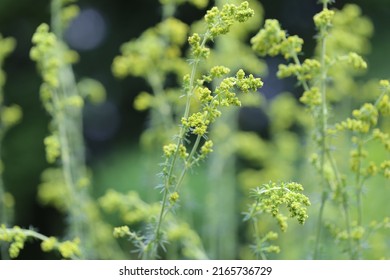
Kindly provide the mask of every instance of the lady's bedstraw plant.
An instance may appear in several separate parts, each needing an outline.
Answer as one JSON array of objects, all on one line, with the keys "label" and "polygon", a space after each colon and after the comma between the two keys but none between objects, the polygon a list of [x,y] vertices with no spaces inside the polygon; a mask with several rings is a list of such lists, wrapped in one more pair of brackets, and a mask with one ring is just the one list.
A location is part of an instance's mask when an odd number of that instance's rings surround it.
[{"label": "lady's bedstraw plant", "polygon": [[[202,207],[204,219],[202,230],[209,257],[213,259],[227,258],[232,259],[236,257],[239,248],[237,236],[240,228],[240,222],[237,218],[237,207],[240,203],[242,197],[248,197],[247,192],[242,196],[237,195],[237,182],[236,178],[237,172],[237,149],[240,145],[238,134],[240,133],[238,123],[240,107],[231,107],[221,109],[221,117],[217,119],[209,129],[208,136],[214,141],[213,152],[206,161],[204,167],[207,172],[207,182],[210,187],[206,187],[204,194],[206,207]],[[248,38],[262,22],[262,5],[257,1],[247,1],[256,14],[244,23],[233,26],[225,36],[219,36],[213,40],[213,47],[209,57],[200,67],[206,71],[221,61],[234,73],[240,69],[260,76],[265,73],[265,63],[258,59],[247,43]],[[243,107],[256,106],[260,103],[261,92],[248,95],[243,95],[240,99]],[[216,0],[215,5],[221,7],[227,3],[239,5],[243,1],[237,0],[230,1],[222,0]],[[193,32],[201,32],[204,22],[200,21],[192,25]],[[212,82],[211,87],[217,86],[220,80],[216,79]],[[181,203],[187,203],[183,198]],[[240,54],[237,60],[238,53]]]},{"label": "lady's bedstraw plant", "polygon": [[[23,229],[17,226],[10,227],[13,223],[13,215],[14,199],[12,195],[5,191],[2,173],[3,173],[3,165],[1,162],[0,173],[0,237],[1,259],[16,258],[24,247],[26,241],[30,239],[40,240],[42,250],[46,252],[56,250],[65,258],[69,258],[79,254],[78,241],[66,241],[60,242],[54,237],[48,237],[32,229]],[[4,59],[12,52],[15,47],[15,40],[12,38],[3,38],[0,34],[0,149],[2,146],[2,141],[6,131],[20,120],[22,115],[22,111],[18,105],[4,106],[4,95],[3,90],[6,78],[3,68]],[[10,246],[6,246],[7,242]]]},{"label": "lady's bedstraw plant", "polygon": [[[18,105],[4,106],[4,87],[6,79],[6,75],[3,69],[3,65],[5,60],[10,54],[14,50],[16,43],[13,38],[3,38],[0,33],[0,155],[1,155],[3,139],[7,130],[14,125],[20,120],[22,112]],[[14,199],[12,195],[5,188],[3,177],[4,167],[0,156],[0,225],[7,226],[12,225],[13,217],[13,213]],[[0,255],[3,259],[7,257],[7,248],[5,244],[1,244],[1,250]]]},{"label": "lady's bedstraw plant", "polygon": [[[225,77],[231,70],[222,66],[216,66],[210,69],[209,73],[201,75],[198,72],[198,67],[201,62],[208,58],[210,51],[207,43],[217,37],[228,33],[231,26],[237,22],[244,22],[254,14],[246,1],[240,5],[225,4],[220,11],[216,6],[208,11],[205,17],[207,29],[204,34],[195,33],[188,39],[191,49],[191,73],[184,76],[183,83],[183,90],[186,100],[185,108],[181,120],[180,129],[175,142],[164,145],[163,150],[165,159],[161,176],[164,182],[160,186],[163,196],[159,213],[151,232],[141,239],[143,244],[141,253],[144,258],[156,258],[160,247],[164,248],[165,238],[163,228],[167,214],[173,210],[180,199],[180,188],[188,170],[205,158],[212,151],[213,141],[207,137],[208,128],[221,114],[219,107],[239,106],[241,104],[235,93],[236,89],[244,93],[255,91],[262,86],[261,80],[250,75],[246,76],[243,70],[239,70],[234,77]],[[216,79],[221,79],[219,85],[212,89],[206,86]],[[198,110],[193,113],[191,105],[195,98],[199,103]]]},{"label": "lady's bedstraw plant", "polygon": [[[320,258],[321,233],[324,221],[324,210],[326,202],[332,200],[339,204],[343,210],[345,225],[344,233],[339,229],[339,240],[346,240],[346,250],[350,258],[361,258],[362,242],[364,231],[362,224],[362,208],[361,201],[363,185],[368,178],[380,171],[376,163],[363,164],[363,160],[367,155],[362,146],[372,139],[380,139],[388,151],[388,135],[377,128],[379,113],[386,115],[388,104],[386,89],[387,81],[382,81],[383,93],[374,103],[367,103],[358,110],[353,110],[353,117],[334,125],[330,125],[329,120],[330,104],[328,100],[329,89],[333,90],[343,88],[338,85],[333,86],[329,85],[330,73],[337,65],[350,65],[348,72],[367,68],[366,62],[356,53],[352,51],[346,53],[328,52],[328,39],[332,33],[333,28],[340,31],[333,23],[336,12],[327,8],[330,1],[323,0],[323,10],[314,16],[314,22],[317,29],[318,52],[316,58],[300,61],[299,57],[302,50],[303,40],[297,36],[288,36],[276,20],[267,20],[264,27],[252,40],[253,48],[258,54],[274,56],[280,54],[292,62],[287,65],[280,65],[277,75],[281,78],[295,76],[305,91],[300,99],[308,108],[314,119],[316,128],[313,134],[319,152],[313,156],[313,162],[320,174],[320,185],[322,192],[314,254],[314,258]],[[348,130],[354,133],[352,140],[356,147],[352,153],[352,170],[356,175],[353,183],[348,183],[346,175],[341,173],[338,162],[335,157],[331,139],[339,132],[344,130]],[[351,204],[351,199],[348,189],[349,184],[354,186],[357,207],[356,222],[352,221],[350,208]],[[351,19],[355,20],[358,14],[356,8],[348,5],[344,11],[345,17],[339,16],[339,24]],[[348,76],[347,72],[343,66],[337,69]],[[386,160],[381,165],[385,175]],[[350,47],[340,43],[348,51]],[[333,46],[338,43],[333,39]],[[360,33],[362,37],[368,33]],[[360,23],[362,27],[367,26]]]},{"label": "lady's bedstraw plant", "polygon": [[276,232],[270,231],[262,237],[259,229],[258,218],[265,213],[271,214],[277,221],[280,228],[284,233],[287,229],[287,217],[279,210],[280,206],[285,205],[289,212],[291,218],[296,218],[300,224],[304,223],[308,217],[307,212],[307,208],[310,204],[309,199],[304,195],[300,193],[303,189],[302,185],[293,182],[291,183],[283,183],[277,184],[271,182],[260,187],[253,189],[251,195],[254,201],[250,206],[247,213],[246,211],[244,220],[246,221],[250,220],[253,226],[253,228],[255,243],[250,246],[257,258],[266,259],[266,254],[271,253],[279,253],[280,249],[278,246],[272,245],[268,242],[278,238],[278,234]]},{"label": "lady's bedstraw plant", "polygon": [[[152,218],[158,215],[161,207],[160,202],[151,203],[147,203],[141,199],[138,193],[134,191],[130,191],[125,194],[120,193],[110,189],[99,201],[103,209],[108,213],[113,213],[118,214],[120,220],[128,226],[117,227],[114,231],[114,237],[119,238],[126,237],[132,239],[137,252],[143,252],[145,244],[143,237],[133,230],[140,224],[150,223]],[[206,259],[207,257],[203,247],[201,238],[194,230],[190,228],[189,223],[180,219],[171,212],[165,218],[165,232],[169,247],[165,253],[166,259],[178,259],[183,257],[187,259]]]},{"label": "lady's bedstraw plant", "polygon": [[123,78],[127,76],[143,77],[150,87],[151,93],[144,91],[138,94],[134,101],[134,106],[136,110],[142,111],[150,109],[151,120],[148,128],[143,134],[141,138],[141,144],[149,149],[154,145],[163,143],[167,141],[173,132],[175,122],[173,116],[178,114],[176,106],[178,102],[177,95],[180,94],[178,88],[171,86],[166,88],[166,85],[169,81],[170,76],[174,75],[181,78],[184,74],[188,72],[188,65],[182,57],[182,48],[187,38],[188,26],[180,20],[173,17],[173,14],[178,1],[161,1],[166,4],[162,6],[163,10],[163,19],[159,24],[144,31],[139,38],[131,40],[121,46],[121,55],[115,57],[112,67],[113,74],[119,78]]},{"label": "lady's bedstraw plant", "polygon": [[71,64],[77,61],[78,55],[67,47],[62,38],[63,33],[70,20],[77,15],[78,9],[76,5],[67,5],[72,1],[52,0],[52,26],[54,31],[50,32],[48,24],[41,24],[32,38],[33,46],[30,53],[31,59],[36,61],[38,68],[43,80],[40,90],[40,94],[43,105],[52,118],[50,126],[51,134],[44,139],[47,161],[51,163],[58,163],[60,168],[52,168],[45,171],[42,176],[43,182],[39,190],[39,198],[45,203],[51,203],[61,210],[69,213],[69,235],[79,242],[80,248],[73,257],[92,258],[100,257],[105,258],[109,255],[115,257],[115,243],[111,240],[108,227],[102,222],[96,205],[91,198],[88,191],[90,180],[85,164],[84,145],[82,131],[82,121],[81,116],[85,98],[89,98],[93,101],[101,101],[104,97],[104,91],[98,82],[90,79],[82,80],[80,84],[76,84]]},{"label": "lady's bedstraw plant", "polygon": [[62,257],[67,259],[71,258],[75,258],[81,254],[79,246],[80,239],[75,239],[71,241],[60,241],[55,237],[49,237],[42,234],[32,229],[23,229],[17,226],[11,228],[7,228],[4,224],[0,226],[0,241],[10,243],[9,252],[9,256],[12,258],[17,258],[20,253],[20,251],[24,248],[26,241],[33,239],[34,240],[39,240],[41,249],[43,252],[58,251]]}]

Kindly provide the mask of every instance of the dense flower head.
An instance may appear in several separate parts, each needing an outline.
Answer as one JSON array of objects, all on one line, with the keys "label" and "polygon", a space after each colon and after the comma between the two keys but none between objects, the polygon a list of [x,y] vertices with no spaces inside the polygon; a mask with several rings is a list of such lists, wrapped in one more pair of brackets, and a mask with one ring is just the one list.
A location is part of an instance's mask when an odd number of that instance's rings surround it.
[{"label": "dense flower head", "polygon": [[365,62],[361,56],[356,53],[352,52],[351,51],[348,55],[348,62],[356,69],[366,69],[367,67],[367,63]]},{"label": "dense flower head", "polygon": [[313,87],[309,90],[304,92],[302,96],[301,96],[299,100],[304,104],[312,108],[321,104],[322,102],[320,91],[318,87]]},{"label": "dense flower head", "polygon": [[354,118],[347,118],[346,120],[336,124],[336,129],[341,130],[348,130],[356,132],[364,133],[368,133],[377,123],[379,114],[377,108],[373,104],[369,103],[365,103],[359,110],[353,110],[352,114]]},{"label": "dense flower head", "polygon": [[200,112],[198,112],[191,115],[187,118],[182,118],[182,124],[186,127],[190,128],[192,133],[198,135],[204,135],[207,131],[208,126],[210,122],[207,118],[207,114]]},{"label": "dense flower head", "polygon": [[332,22],[335,12],[326,8],[320,12],[316,14],[313,18],[315,25],[316,26],[318,30],[325,30],[332,26]]},{"label": "dense flower head", "polygon": [[191,47],[193,56],[196,58],[201,58],[205,59],[209,56],[210,52],[210,50],[207,46],[206,48],[203,42],[200,41],[202,40],[199,34],[197,33],[195,33],[187,39]]},{"label": "dense flower head", "polygon": [[246,1],[237,6],[233,4],[225,4],[220,11],[216,6],[207,11],[205,18],[211,38],[228,33],[230,29],[234,22],[244,22],[254,15],[254,11],[249,8],[249,3]]},{"label": "dense flower head", "polygon": [[267,19],[264,26],[251,40],[252,47],[255,52],[262,56],[270,55],[271,56],[277,56],[280,52],[280,45],[286,38],[286,31],[282,30],[280,25],[278,21],[276,20]]},{"label": "dense flower head", "polygon": [[201,148],[200,153],[201,151],[201,156],[206,157],[207,155],[208,154],[212,152],[213,151],[212,146],[213,148],[213,142],[212,140],[209,140],[205,141],[205,142]]},{"label": "dense flower head", "polygon": [[296,35],[292,35],[294,36],[288,36],[287,39],[282,42],[280,46],[280,51],[283,55],[285,59],[290,59],[288,58],[294,57],[294,55],[301,53],[302,49],[302,46],[304,42],[302,38],[301,38]]},{"label": "dense flower head", "polygon": [[307,208],[310,204],[309,199],[301,193],[303,189],[302,185],[294,182],[288,183],[280,183],[278,184],[270,182],[252,190],[252,195],[255,200],[248,213],[246,213],[246,219],[253,218],[255,215],[263,213],[270,213],[277,221],[283,232],[287,230],[287,217],[281,213],[279,209],[281,205],[286,205],[291,217],[292,218],[296,217],[299,223],[303,224],[308,217],[307,212]]},{"label": "dense flower head", "polygon": [[240,106],[241,102],[237,96],[236,91],[244,93],[255,92],[264,85],[260,78],[255,78],[252,74],[246,76],[245,72],[241,69],[237,72],[235,76],[223,78],[215,88],[213,91],[202,85],[205,81],[210,82],[217,78],[221,78],[230,72],[230,69],[222,66],[216,66],[211,69],[209,75],[204,75],[202,79],[198,80],[198,85],[195,90],[195,92],[201,105],[201,112],[195,112],[187,118],[182,118],[181,122],[183,126],[189,129],[194,134],[202,136],[206,134],[209,125],[217,119],[221,114],[219,107]]},{"label": "dense flower head", "polygon": [[122,226],[118,227],[115,227],[113,233],[113,234],[115,238],[119,238],[124,237],[130,235],[130,230],[128,226]]},{"label": "dense flower head", "polygon": [[315,59],[305,59],[303,63],[301,64],[291,63],[287,65],[283,64],[279,64],[278,68],[277,76],[280,78],[285,78],[293,76],[297,77],[298,81],[308,81],[312,80],[317,77],[320,71],[321,65],[319,61]]},{"label": "dense flower head", "polygon": [[32,41],[34,45],[30,52],[30,56],[32,60],[37,62],[40,69],[42,73],[42,77],[45,83],[49,85],[52,88],[57,88],[59,85],[58,76],[58,72],[61,65],[61,61],[57,55],[57,48],[62,49],[54,33],[49,32],[49,26],[46,24],[41,24],[37,29],[32,38]]},{"label": "dense flower head", "polygon": [[169,201],[171,204],[175,204],[179,199],[180,197],[178,193],[179,192],[173,192],[169,197]]},{"label": "dense flower head", "polygon": [[377,124],[378,120],[378,112],[374,105],[370,103],[366,103],[358,110],[354,110],[352,113],[353,116],[357,119],[367,123],[371,126],[375,126]]}]

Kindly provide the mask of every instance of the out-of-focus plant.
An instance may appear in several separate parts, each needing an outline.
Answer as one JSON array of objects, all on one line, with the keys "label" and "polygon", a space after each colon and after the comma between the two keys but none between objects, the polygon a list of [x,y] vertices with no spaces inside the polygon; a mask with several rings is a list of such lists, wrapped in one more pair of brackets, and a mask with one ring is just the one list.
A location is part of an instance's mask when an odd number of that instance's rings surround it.
[{"label": "out-of-focus plant", "polygon": [[[206,197],[206,207],[201,210],[204,214],[202,221],[202,230],[209,256],[214,259],[223,258],[233,259],[237,256],[239,220],[237,214],[239,199],[237,195],[237,189],[235,161],[235,150],[234,139],[238,129],[238,119],[239,107],[221,109],[222,114],[210,127],[208,135],[214,141],[213,152],[209,156],[204,166],[207,171],[207,181],[208,185]],[[261,76],[265,71],[265,63],[257,59],[255,55],[247,44],[248,36],[255,28],[261,24],[263,11],[261,5],[256,1],[247,1],[256,14],[245,22],[238,25],[233,25],[228,34],[213,39],[213,46],[208,59],[198,66],[205,71],[221,62],[232,71],[242,70]],[[243,107],[260,99],[260,92],[249,95],[245,95],[240,98]],[[191,31],[201,33],[204,28],[204,21],[200,20],[191,25]],[[242,1],[230,1],[220,0],[215,2],[216,6],[221,7],[227,3],[239,5]],[[216,86],[220,80],[215,79],[212,86]],[[240,53],[240,60],[236,59],[236,53]],[[187,196],[182,198],[185,204]],[[188,196],[189,203],[192,198]]]},{"label": "out-of-focus plant", "polygon": [[[314,16],[317,43],[313,57],[302,59],[303,39],[285,32],[277,20],[266,20],[263,27],[251,40],[253,52],[247,44],[248,37],[262,22],[262,9],[258,1],[218,0],[199,22],[189,25],[177,18],[180,5],[188,3],[202,10],[209,5],[209,0],[160,0],[162,16],[161,22],[146,30],[137,38],[122,45],[120,53],[113,61],[112,72],[118,79],[130,76],[145,79],[148,88],[134,98],[134,109],[141,111],[148,110],[150,123],[141,137],[142,152],[147,151],[147,163],[159,168],[156,162],[161,160],[158,187],[162,199],[158,202],[150,202],[134,190],[122,194],[110,189],[97,201],[89,194],[93,179],[85,163],[85,146],[82,133],[82,111],[85,102],[99,103],[105,99],[105,89],[99,82],[88,78],[76,82],[72,66],[80,58],[62,39],[69,22],[78,14],[77,0],[51,0],[51,24],[41,24],[33,35],[30,56],[36,64],[43,81],[40,90],[42,104],[51,118],[48,135],[44,140],[47,162],[54,165],[42,172],[42,182],[37,190],[41,204],[54,206],[67,217],[66,241],[45,235],[32,228],[22,229],[12,223],[13,198],[5,188],[2,177],[3,168],[0,164],[0,239],[2,258],[16,258],[29,240],[39,240],[43,252],[58,251],[62,258],[141,258],[146,259],[269,258],[283,249],[275,242],[280,232],[286,232],[288,218],[296,219],[300,225],[307,221],[310,201],[301,191],[308,181],[317,204],[318,218],[316,227],[303,227],[306,235],[313,228],[314,250],[306,258],[346,258],[357,259],[375,256],[369,251],[373,234],[390,228],[389,217],[380,217],[368,222],[364,211],[365,191],[376,192],[372,185],[390,180],[388,117],[390,113],[390,82],[385,80],[364,82],[361,77],[368,65],[362,57],[370,51],[369,39],[373,31],[372,25],[356,5],[347,4],[341,10],[331,9],[332,0],[321,0],[322,10]],[[303,90],[299,100],[287,92],[267,99],[258,90],[264,85],[260,78],[266,71],[264,62],[255,56],[282,56],[288,63],[279,65],[278,78],[294,77]],[[242,105],[261,111],[267,121],[267,137],[253,131],[240,131],[237,122],[239,109]],[[0,70],[0,149],[6,131],[21,118],[21,110],[17,105],[6,106],[3,97],[5,74]],[[191,185],[190,171],[207,173],[205,193],[187,188]],[[0,69],[6,56],[14,49],[14,39],[0,37]],[[315,180],[309,176],[304,163],[306,152],[310,152],[310,162],[319,176]],[[142,186],[151,188],[156,185],[148,167]],[[203,197],[202,210],[193,211],[194,193]],[[113,224],[126,224],[115,228],[103,221],[100,206]],[[244,212],[245,224],[239,225],[240,212]],[[200,211],[204,217],[191,219]],[[276,226],[272,225],[268,217],[276,219]],[[131,180],[132,187],[142,184]]]},{"label": "out-of-focus plant", "polygon": [[[302,51],[303,40],[295,35],[288,35],[280,26],[279,22],[275,20],[267,20],[264,27],[252,40],[253,49],[261,56],[270,55],[270,56],[281,55],[292,63],[286,64],[280,64],[278,74],[280,78],[295,76],[304,91],[299,101],[306,105],[314,120],[313,138],[318,150],[310,159],[320,175],[320,187],[322,191],[314,253],[314,258],[321,258],[321,239],[323,228],[325,224],[325,205],[330,202],[343,210],[345,234],[340,235],[346,243],[346,250],[349,258],[362,258],[363,247],[361,242],[363,235],[356,234],[357,229],[364,234],[364,229],[362,215],[362,189],[368,178],[377,174],[380,169],[386,175],[386,160],[380,164],[366,160],[367,152],[362,148],[374,139],[379,139],[388,153],[388,135],[378,127],[380,115],[387,116],[388,100],[387,81],[380,82],[383,89],[381,96],[370,96],[370,100],[377,99],[366,103],[359,109],[352,112],[353,117],[339,122],[330,122],[335,104],[347,95],[353,96],[353,92],[357,90],[354,79],[357,72],[368,67],[366,63],[356,51],[367,51],[367,37],[371,34],[372,26],[366,18],[360,18],[360,9],[353,5],[346,5],[344,9],[340,11],[329,10],[328,6],[331,1],[323,0],[323,10],[314,16],[314,22],[317,29],[317,51],[314,58],[301,61],[299,57]],[[350,173],[342,171],[343,161],[337,157],[334,138],[339,137],[342,131],[352,131],[352,139],[351,168],[353,180]],[[333,232],[339,226],[332,226]],[[354,213],[350,210],[355,204]],[[359,44],[348,44],[352,41]],[[356,26],[358,32],[353,32]],[[351,41],[345,40],[346,36]],[[352,204],[353,199],[356,203]]]},{"label": "out-of-focus plant", "polygon": [[[113,190],[109,190],[104,196],[99,199],[99,203],[106,213],[119,216],[121,222],[126,224],[126,226],[115,228],[114,235],[117,238],[130,238],[137,249],[131,251],[139,254],[145,250],[144,238],[141,233],[130,231],[129,225],[133,229],[141,225],[146,226],[152,224],[154,219],[159,213],[160,207],[160,203],[148,203],[142,200],[137,192],[129,191],[126,195]],[[168,245],[164,248],[166,251],[164,256],[168,259],[176,259],[180,258],[195,259],[208,259],[204,250],[201,239],[197,233],[193,230],[187,222],[181,220],[173,214],[169,214],[166,218],[166,234]]]},{"label": "out-of-focus plant", "polygon": [[91,79],[84,79],[77,85],[71,65],[78,60],[78,54],[68,48],[63,39],[63,34],[71,19],[77,15],[79,9],[72,1],[52,0],[51,5],[52,23],[52,32],[47,24],[40,24],[32,38],[33,46],[30,53],[31,59],[35,61],[43,80],[40,90],[40,97],[45,108],[52,118],[50,125],[50,135],[44,139],[47,161],[58,166],[44,171],[42,177],[43,181],[38,192],[40,200],[46,204],[52,204],[69,215],[68,222],[68,235],[72,238],[77,238],[79,247],[77,257],[84,258],[116,258],[122,254],[116,249],[116,242],[111,235],[111,229],[102,219],[99,213],[99,209],[89,193],[89,189],[91,182],[91,177],[85,164],[85,156],[82,129],[82,110],[85,98],[89,98],[93,102],[98,102],[104,99],[104,89],[100,83]]},{"label": "out-of-focus plant", "polygon": [[[6,80],[6,74],[3,69],[4,61],[14,50],[16,43],[15,38],[4,38],[0,33],[0,225],[8,226],[11,225],[13,221],[14,199],[11,193],[6,190],[3,179],[4,166],[1,157],[1,155],[3,140],[7,130],[19,122],[22,116],[21,108],[17,105],[6,106],[4,99],[4,87]],[[1,247],[1,258],[7,258],[7,248],[5,245]]]},{"label": "out-of-focus plant", "polygon": [[[191,48],[191,73],[184,76],[183,83],[183,90],[185,97],[185,108],[181,118],[181,125],[174,143],[166,144],[163,148],[165,160],[161,174],[163,181],[160,187],[163,195],[160,211],[155,223],[152,224],[152,231],[142,237],[143,246],[137,246],[142,248],[141,254],[148,259],[157,257],[159,247],[164,248],[166,227],[165,218],[176,206],[180,198],[180,188],[187,171],[205,158],[212,151],[213,143],[207,136],[209,126],[221,115],[220,107],[238,106],[242,104],[235,94],[236,90],[246,92],[255,91],[262,86],[261,80],[250,75],[246,76],[244,71],[240,69],[235,76],[225,78],[231,70],[223,66],[215,66],[208,70],[208,73],[199,73],[199,64],[209,57],[210,51],[207,43],[219,36],[228,33],[232,25],[237,22],[244,22],[253,15],[253,11],[249,7],[248,2],[244,2],[239,5],[225,4],[220,11],[216,6],[209,10],[205,17],[207,29],[203,34],[194,33],[188,40]],[[214,79],[220,80],[215,87],[210,89],[207,85],[211,84]],[[194,101],[198,103],[194,111],[191,106]]]},{"label": "out-of-focus plant", "polygon": [[255,243],[251,247],[257,258],[266,259],[266,253],[279,253],[280,249],[279,246],[269,244],[269,242],[278,238],[277,232],[269,231],[263,237],[258,228],[258,218],[265,213],[271,214],[277,221],[279,226],[284,233],[287,229],[287,216],[280,211],[280,206],[284,204],[287,208],[291,218],[296,218],[300,224],[304,224],[308,217],[307,212],[307,208],[310,204],[309,198],[300,193],[303,189],[302,185],[293,182],[277,184],[270,182],[272,183],[265,184],[252,190],[252,195],[254,202],[250,206],[248,212],[244,213],[245,215],[244,221],[251,221],[253,227]]},{"label": "out-of-focus plant", "polygon": [[[6,191],[3,180],[3,165],[1,161],[0,166],[0,235],[1,257],[3,259],[19,257],[20,252],[24,247],[26,241],[30,239],[36,239],[41,241],[41,247],[43,251],[48,252],[54,250],[58,250],[62,257],[69,258],[79,255],[78,240],[60,242],[54,237],[48,237],[33,229],[23,229],[18,226],[12,226],[13,222],[14,199],[11,193]],[[17,105],[12,105],[8,106],[4,105],[4,94],[3,90],[6,78],[6,74],[3,70],[3,65],[5,58],[15,49],[16,41],[12,38],[3,38],[0,34],[0,150],[1,152],[2,142],[7,130],[19,122],[22,116],[21,108]]]}]

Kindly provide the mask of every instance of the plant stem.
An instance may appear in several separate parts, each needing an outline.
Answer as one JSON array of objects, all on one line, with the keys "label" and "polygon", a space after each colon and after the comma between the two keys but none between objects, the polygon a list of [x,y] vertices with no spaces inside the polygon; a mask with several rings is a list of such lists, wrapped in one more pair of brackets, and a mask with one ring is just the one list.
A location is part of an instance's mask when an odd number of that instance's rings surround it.
[{"label": "plant stem", "polygon": [[[320,126],[320,133],[321,137],[320,142],[320,152],[321,150],[320,159],[320,177],[321,175],[320,183],[322,191],[322,196],[319,214],[317,224],[317,234],[315,244],[315,249],[314,256],[316,260],[319,256],[319,247],[321,236],[323,215],[324,213],[324,208],[328,198],[326,187],[325,166],[325,159],[327,148],[326,134],[327,128],[327,108],[326,89],[327,70],[325,65],[326,49],[326,36],[321,33],[321,46],[320,59],[321,69],[320,82],[321,104],[321,111],[320,115],[321,121]],[[324,1],[324,9],[327,8],[327,4]]]},{"label": "plant stem", "polygon": [[362,207],[361,196],[362,192],[361,175],[361,160],[362,146],[361,139],[359,138],[357,146],[357,153],[359,157],[358,162],[355,179],[356,192],[357,206],[357,222],[358,226],[361,226],[362,222]]},{"label": "plant stem", "polygon": [[[337,183],[336,186],[341,190],[342,196],[342,204],[345,217],[346,228],[348,236],[348,251],[350,256],[353,257],[351,234],[351,229],[349,213],[348,198],[344,183],[342,181],[334,159],[331,153],[327,139],[328,121],[328,115],[327,98],[326,94],[327,90],[327,76],[328,68],[326,65],[326,48],[327,36],[325,31],[321,31],[320,37],[321,42],[320,57],[321,70],[320,79],[321,105],[321,128],[320,133],[321,137],[320,142],[320,150],[321,152],[320,159],[322,198],[318,220],[317,236],[316,239],[314,256],[315,258],[319,257],[319,247],[321,235],[321,228],[323,217],[324,207],[328,197],[326,188],[329,188],[330,184],[327,180],[325,172],[325,165],[327,159],[330,164]],[[323,7],[325,10],[327,7],[327,3],[325,0]]]},{"label": "plant stem", "polygon": [[[256,242],[256,247],[258,247],[261,242],[262,244],[262,240],[259,237],[258,227],[257,224],[257,220],[253,218],[252,221],[253,228]],[[262,260],[267,260],[267,258],[263,251],[261,249],[258,251],[256,251],[256,255],[258,256],[259,254]],[[257,203],[258,205],[258,202]]]},{"label": "plant stem", "polygon": [[214,123],[211,132],[211,137],[221,143],[215,146],[208,160],[208,178],[210,187],[208,196],[207,205],[204,212],[207,217],[207,223],[204,228],[206,229],[208,237],[209,252],[212,259],[235,259],[237,252],[237,235],[238,227],[236,214],[237,196],[237,184],[235,176],[237,172],[235,166],[235,158],[234,151],[227,152],[226,145],[229,145],[231,136],[222,139],[218,132],[223,128],[226,123],[232,124],[228,127],[231,128],[229,135],[235,135],[237,128],[236,120],[238,110],[226,110],[222,113],[221,118]]},{"label": "plant stem", "polygon": [[[82,113],[81,108],[66,105],[66,100],[72,97],[79,96],[73,71],[71,66],[66,63],[62,63],[58,71],[59,88],[53,91],[53,100],[54,112],[53,117],[58,133],[59,142],[60,142],[62,170],[68,193],[70,221],[69,223],[70,233],[73,237],[79,237],[81,241],[81,257],[96,258],[96,248],[92,245],[94,237],[91,231],[90,218],[88,212],[92,206],[86,187],[80,187],[79,182],[83,179],[89,178],[86,173],[84,143],[82,132]],[[63,30],[61,19],[61,13],[62,3],[58,0],[52,0],[51,4],[52,22],[51,21],[53,32],[61,43],[62,42]],[[66,50],[62,47],[58,49],[58,58],[63,59],[63,54]]]},{"label": "plant stem", "polygon": [[[164,190],[162,202],[158,220],[156,228],[153,239],[150,242],[154,248],[159,246],[155,243],[159,241],[161,233],[161,226],[165,216],[169,209],[169,207],[167,211],[167,200],[172,184],[173,175],[179,153],[180,145],[183,144],[187,130],[184,126],[181,126],[176,144],[176,148],[170,163],[168,172],[165,176],[164,185]],[[191,101],[193,95],[195,78],[197,72],[197,68],[201,58],[195,58],[192,67],[191,71],[188,91],[186,93],[186,105],[183,116],[185,119],[189,117]],[[198,136],[190,154],[182,171],[178,181],[173,185],[173,189],[176,191],[180,185],[189,167],[188,165],[191,163],[191,159],[198,147],[200,142],[200,136]],[[203,38],[201,45],[203,48],[209,37],[208,33],[206,33]],[[152,258],[155,258],[157,253],[157,248],[152,254]]]},{"label": "plant stem", "polygon": [[63,29],[61,19],[61,4],[62,6],[61,0],[52,0],[50,10],[51,8],[51,26],[54,34],[61,40],[62,40],[63,36]]}]

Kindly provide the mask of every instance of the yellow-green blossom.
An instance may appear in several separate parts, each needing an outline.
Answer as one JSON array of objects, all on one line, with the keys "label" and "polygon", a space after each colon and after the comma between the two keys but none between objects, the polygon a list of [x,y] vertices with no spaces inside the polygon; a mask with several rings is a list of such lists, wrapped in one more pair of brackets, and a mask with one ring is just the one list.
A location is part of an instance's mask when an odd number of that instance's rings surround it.
[{"label": "yellow-green blossom", "polygon": [[41,247],[42,251],[47,252],[49,252],[55,249],[58,244],[58,242],[57,238],[53,237],[51,237],[41,242]]},{"label": "yellow-green blossom", "polygon": [[61,153],[60,148],[60,143],[59,139],[57,135],[52,134],[52,135],[45,137],[44,141],[46,152],[46,157],[48,162],[50,163],[54,163]]},{"label": "yellow-green blossom", "polygon": [[130,230],[128,226],[120,226],[122,227],[118,227],[114,228],[113,234],[115,238],[119,238],[124,237],[128,235],[130,235]]},{"label": "yellow-green blossom", "polygon": [[172,204],[176,203],[179,199],[179,195],[178,192],[176,192],[172,193],[169,197],[169,202]]},{"label": "yellow-green blossom", "polygon": [[321,99],[321,95],[318,87],[313,87],[309,90],[304,92],[302,96],[301,96],[299,100],[304,104],[310,107],[314,107],[320,105],[322,101]]},{"label": "yellow-green blossom", "polygon": [[71,258],[79,256],[81,253],[79,246],[80,240],[77,238],[72,241],[66,241],[62,242],[58,245],[58,249],[63,258]]}]

